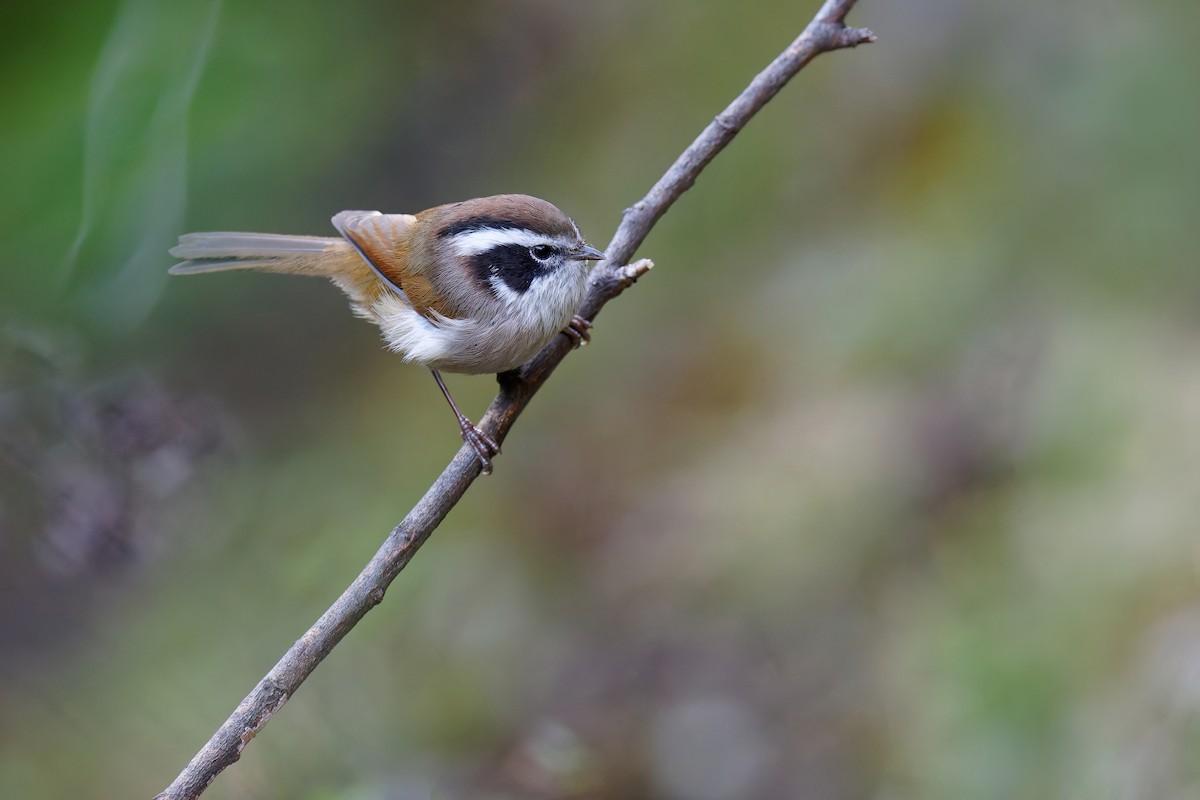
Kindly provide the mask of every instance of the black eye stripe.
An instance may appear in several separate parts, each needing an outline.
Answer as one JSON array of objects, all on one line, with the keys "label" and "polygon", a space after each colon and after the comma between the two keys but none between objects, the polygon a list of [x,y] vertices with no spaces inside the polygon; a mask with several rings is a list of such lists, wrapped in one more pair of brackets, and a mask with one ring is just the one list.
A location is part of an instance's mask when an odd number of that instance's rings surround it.
[{"label": "black eye stripe", "polygon": [[530,253],[528,247],[518,244],[505,244],[495,246],[472,257],[470,261],[472,270],[481,284],[486,285],[495,292],[489,280],[493,277],[497,277],[516,293],[524,293],[529,289],[535,279],[550,272],[548,266],[537,261]]}]

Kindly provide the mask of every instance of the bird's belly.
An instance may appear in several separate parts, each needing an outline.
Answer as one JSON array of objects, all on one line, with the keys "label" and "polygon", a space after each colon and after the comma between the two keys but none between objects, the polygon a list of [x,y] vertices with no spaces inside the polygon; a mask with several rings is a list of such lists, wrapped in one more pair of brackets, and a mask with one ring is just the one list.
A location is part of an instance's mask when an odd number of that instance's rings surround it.
[{"label": "bird's belly", "polygon": [[431,319],[418,313],[402,299],[392,293],[379,296],[364,315],[378,324],[388,348],[403,355],[406,360],[440,371],[476,374],[503,372],[515,368],[531,358],[570,322],[572,315],[582,302],[586,287],[586,272],[581,269],[556,275],[534,285],[530,292],[512,300],[488,317],[449,318],[438,315]]},{"label": "bird's belly", "polygon": [[545,324],[535,328],[525,325],[498,323],[488,326],[480,326],[466,335],[461,336],[439,356],[425,363],[429,368],[450,372],[474,374],[499,373],[514,369],[537,354],[569,320],[569,316],[560,325],[556,325],[557,320],[545,320]]},{"label": "bird's belly", "polygon": [[386,301],[373,306],[366,316],[378,324],[388,349],[401,354],[406,360],[440,371],[475,374],[504,372],[522,364],[534,355],[559,331],[570,321],[571,311],[539,314],[534,318],[513,316],[484,322],[470,319],[426,318],[401,301],[390,303]]}]

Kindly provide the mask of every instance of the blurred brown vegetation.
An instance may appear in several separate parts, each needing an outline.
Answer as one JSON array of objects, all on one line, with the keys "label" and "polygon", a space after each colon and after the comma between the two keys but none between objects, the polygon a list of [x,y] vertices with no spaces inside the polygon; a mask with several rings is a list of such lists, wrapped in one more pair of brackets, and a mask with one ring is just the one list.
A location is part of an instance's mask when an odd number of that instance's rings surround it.
[{"label": "blurred brown vegetation", "polygon": [[[1000,798],[1189,797],[1199,795],[1200,625],[1200,283],[1193,229],[1199,208],[1196,4],[965,2],[862,3],[852,20],[879,33],[878,45],[820,58],[756,119],[661,223],[643,249],[659,268],[600,317],[593,345],[570,357],[516,428],[492,478],[479,482],[387,595],[206,798],[480,798]],[[344,587],[459,445],[456,430],[428,376],[388,355],[329,285],[253,274],[166,280],[167,249],[182,230],[241,229],[323,234],[343,207],[409,211],[464,197],[512,190],[545,196],[570,212],[597,245],[693,135],[808,21],[818,3],[661,2],[229,3],[70,2],[5,7],[0,67],[0,635],[0,798],[150,797],[168,782],[267,668]],[[489,378],[451,378],[458,400],[477,413],[495,390]]]}]

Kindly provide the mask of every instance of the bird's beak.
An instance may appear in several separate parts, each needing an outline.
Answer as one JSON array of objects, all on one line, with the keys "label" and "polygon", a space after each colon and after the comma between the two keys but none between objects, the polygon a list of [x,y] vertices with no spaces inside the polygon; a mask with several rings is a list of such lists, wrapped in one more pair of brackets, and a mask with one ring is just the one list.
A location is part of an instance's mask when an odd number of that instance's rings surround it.
[{"label": "bird's beak", "polygon": [[583,244],[574,249],[569,252],[569,258],[576,260],[603,260],[605,256],[604,252],[596,248]]}]

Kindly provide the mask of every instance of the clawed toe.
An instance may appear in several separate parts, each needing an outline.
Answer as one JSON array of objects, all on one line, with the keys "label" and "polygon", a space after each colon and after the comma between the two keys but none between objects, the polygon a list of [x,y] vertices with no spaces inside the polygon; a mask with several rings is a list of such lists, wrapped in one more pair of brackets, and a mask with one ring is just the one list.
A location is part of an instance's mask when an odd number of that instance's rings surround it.
[{"label": "clawed toe", "polygon": [[464,418],[460,421],[463,440],[469,444],[474,450],[481,463],[483,474],[492,474],[492,469],[491,457],[501,453],[500,446],[493,438]]},{"label": "clawed toe", "polygon": [[591,322],[578,315],[574,315],[566,328],[560,331],[571,340],[573,349],[585,345],[591,341],[591,337],[589,329],[594,325]]}]

